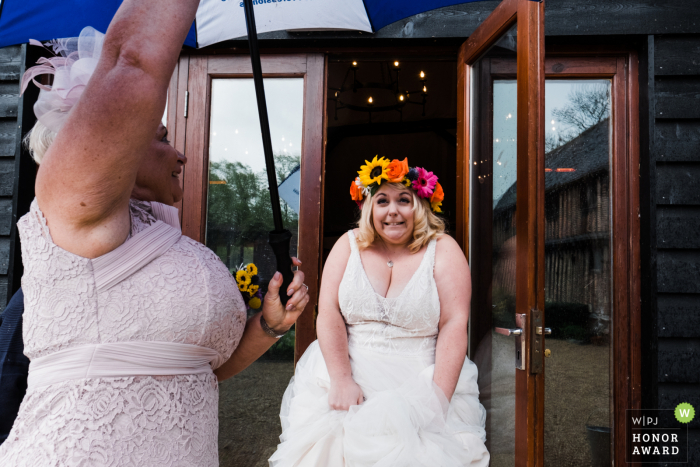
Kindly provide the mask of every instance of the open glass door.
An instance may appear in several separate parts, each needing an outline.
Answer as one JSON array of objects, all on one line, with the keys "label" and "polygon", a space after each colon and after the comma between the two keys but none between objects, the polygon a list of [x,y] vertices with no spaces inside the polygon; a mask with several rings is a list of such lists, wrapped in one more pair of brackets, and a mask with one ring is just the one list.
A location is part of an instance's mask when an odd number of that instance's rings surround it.
[{"label": "open glass door", "polygon": [[[544,259],[543,211],[544,153],[544,3],[530,0],[504,0],[461,47],[458,65],[459,106],[458,115],[458,225],[457,236],[469,258],[473,280],[473,293],[469,335],[469,355],[479,368],[480,399],[487,411],[487,443],[493,467],[528,466],[543,465],[543,359]],[[499,76],[493,72],[502,61],[517,62],[517,76]]]}]

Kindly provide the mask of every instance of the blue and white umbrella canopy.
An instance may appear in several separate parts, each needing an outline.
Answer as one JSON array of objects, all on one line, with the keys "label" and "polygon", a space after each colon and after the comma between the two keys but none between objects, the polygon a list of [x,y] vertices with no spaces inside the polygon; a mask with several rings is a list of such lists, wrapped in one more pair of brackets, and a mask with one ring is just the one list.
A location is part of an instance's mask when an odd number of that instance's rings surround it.
[{"label": "blue and white umbrella canopy", "polygon": [[[271,0],[253,0],[258,33],[282,30],[349,30],[374,32],[389,24],[413,15],[442,7],[480,0]],[[0,47],[29,42],[28,39],[47,40],[66,37],[76,37],[84,27],[91,26],[104,33],[122,0],[0,0]],[[242,0],[201,0],[195,21],[184,44],[193,47],[203,47],[222,41],[247,36],[243,4]]]}]

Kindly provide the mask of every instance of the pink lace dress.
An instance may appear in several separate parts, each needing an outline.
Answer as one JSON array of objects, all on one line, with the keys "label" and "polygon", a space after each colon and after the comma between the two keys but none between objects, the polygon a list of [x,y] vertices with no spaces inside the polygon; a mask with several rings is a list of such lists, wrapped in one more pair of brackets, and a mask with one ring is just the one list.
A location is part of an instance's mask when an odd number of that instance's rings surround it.
[{"label": "pink lace dress", "polygon": [[[244,304],[233,277],[217,256],[202,244],[180,235],[176,209],[156,203],[132,202],[130,207],[132,228],[130,238],[113,252],[92,260],[69,253],[53,243],[45,220],[35,200],[29,213],[18,222],[22,243],[22,257],[25,269],[22,284],[25,296],[24,330],[25,354],[33,361],[66,350],[112,343],[168,343],[187,344],[214,354],[218,365],[228,359],[242,337],[246,317]],[[218,466],[218,388],[216,378],[207,365],[206,372],[168,376],[139,376],[71,378],[66,376],[50,384],[30,385],[8,439],[0,448],[0,466]],[[149,248],[160,241],[153,233],[159,229],[174,237],[160,252]]]}]

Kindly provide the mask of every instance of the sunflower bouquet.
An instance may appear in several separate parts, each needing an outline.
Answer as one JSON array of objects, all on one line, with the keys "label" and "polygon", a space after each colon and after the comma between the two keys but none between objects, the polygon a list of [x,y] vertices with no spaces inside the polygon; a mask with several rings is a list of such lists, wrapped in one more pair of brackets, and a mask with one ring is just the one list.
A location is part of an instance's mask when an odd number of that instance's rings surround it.
[{"label": "sunflower bouquet", "polygon": [[262,303],[262,292],[260,289],[260,280],[257,267],[253,262],[248,264],[239,266],[235,273],[235,278],[239,289],[246,304],[249,309],[259,309]]},{"label": "sunflower bouquet", "polygon": [[419,198],[427,199],[430,203],[433,211],[437,213],[441,212],[440,207],[444,198],[444,193],[437,176],[421,167],[409,167],[406,157],[402,161],[395,159],[390,161],[383,157],[375,156],[371,162],[366,160],[366,165],[362,165],[357,177],[351,184],[350,190],[351,198],[361,207],[364,199],[376,193],[382,182],[395,183],[400,183],[415,191]]}]

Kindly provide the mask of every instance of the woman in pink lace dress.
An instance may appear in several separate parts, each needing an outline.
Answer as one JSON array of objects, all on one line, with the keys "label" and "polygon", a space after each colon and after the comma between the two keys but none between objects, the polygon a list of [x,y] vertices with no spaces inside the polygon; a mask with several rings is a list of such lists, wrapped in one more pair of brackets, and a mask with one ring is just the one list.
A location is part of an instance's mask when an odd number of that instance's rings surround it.
[{"label": "woman in pink lace dress", "polygon": [[[180,234],[176,208],[169,207],[168,196],[178,196],[181,163],[159,120],[164,111],[166,91],[181,45],[194,18],[198,0],[124,0],[103,41],[95,30],[86,30],[76,42],[77,55],[70,54],[55,62],[53,89],[43,89],[35,110],[39,119],[32,147],[46,149],[37,177],[36,196],[29,213],[18,222],[25,273],[21,282],[25,295],[24,331],[25,353],[31,360],[27,393],[9,437],[0,448],[0,465],[15,466],[121,465],[218,466],[218,380],[232,376],[255,360],[293,323],[308,301],[302,273],[297,272],[288,292],[293,294],[285,309],[276,294],[282,282],[279,273],[271,280],[261,313],[245,322],[245,307],[235,281],[223,263],[208,248]],[[138,183],[154,190],[138,196],[155,202],[129,202],[137,177],[152,178]],[[144,160],[154,168],[138,171]],[[53,44],[62,47],[75,46],[69,41]]]}]

